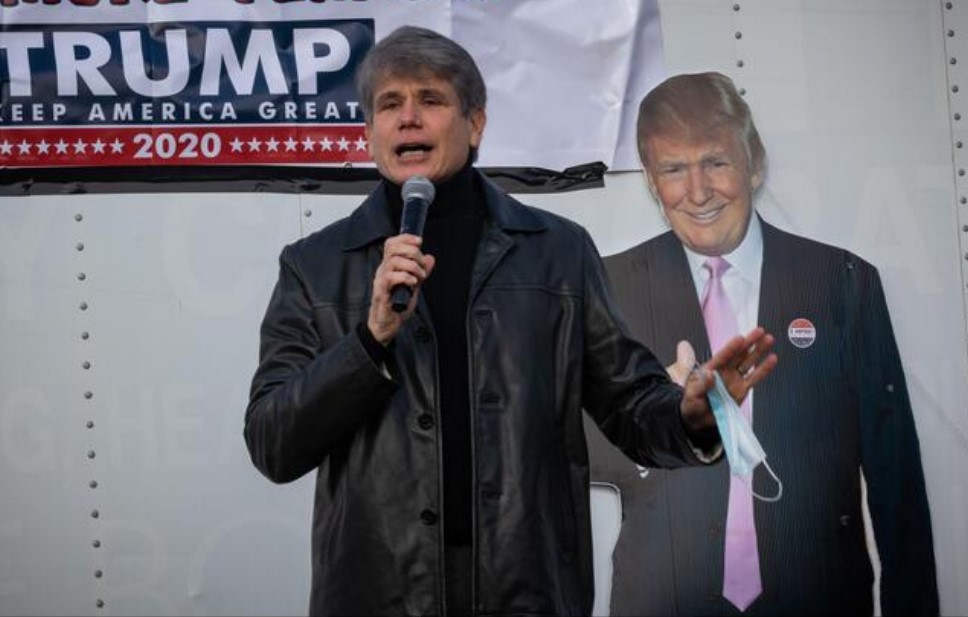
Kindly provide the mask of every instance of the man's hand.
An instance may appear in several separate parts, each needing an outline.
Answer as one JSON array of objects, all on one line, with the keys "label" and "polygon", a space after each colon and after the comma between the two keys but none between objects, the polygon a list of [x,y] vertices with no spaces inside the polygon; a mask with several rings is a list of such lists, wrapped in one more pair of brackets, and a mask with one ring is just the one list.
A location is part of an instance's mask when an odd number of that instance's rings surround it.
[{"label": "man's hand", "polygon": [[[718,371],[730,394],[738,404],[742,403],[749,391],[775,368],[778,360],[776,355],[770,351],[775,338],[759,326],[745,336],[738,336],[732,339],[707,362],[689,373],[684,384],[685,393],[681,405],[681,412],[684,423],[692,433],[716,426],[707,394],[715,382],[712,371]],[[677,350],[682,352],[682,342]],[[682,358],[677,358],[676,367]]]},{"label": "man's hand", "polygon": [[[376,340],[386,346],[395,336],[401,326],[412,314],[416,305],[420,287],[433,270],[435,258],[420,251],[421,238],[411,234],[403,234],[386,239],[384,244],[383,259],[376,271],[374,278],[372,296],[367,325]],[[391,298],[392,289],[400,283],[412,287],[413,293],[407,309],[401,313],[393,312]]]}]

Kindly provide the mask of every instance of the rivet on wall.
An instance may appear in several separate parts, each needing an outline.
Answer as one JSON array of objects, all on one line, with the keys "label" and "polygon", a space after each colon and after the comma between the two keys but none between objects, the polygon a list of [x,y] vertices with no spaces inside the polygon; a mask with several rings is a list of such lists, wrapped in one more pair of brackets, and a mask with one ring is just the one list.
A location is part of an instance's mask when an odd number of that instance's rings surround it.
[{"label": "rivet on wall", "polygon": [[[87,280],[88,275],[84,268],[78,268],[75,274],[77,281],[83,282]],[[76,239],[73,247],[77,253],[82,253],[86,248],[84,241]],[[97,479],[89,478],[87,482],[88,489],[92,491],[98,489],[99,483]],[[100,520],[100,511],[97,507],[89,511],[89,519]],[[85,371],[89,371],[92,366],[91,360],[81,360],[80,366]],[[101,548],[101,540],[97,538],[90,538],[91,546],[95,550]],[[82,299],[77,306],[82,311],[87,311],[90,307],[88,301]],[[81,341],[86,341],[90,340],[90,331],[82,330],[80,334]],[[92,463],[96,457],[96,450],[92,448],[85,454]],[[99,609],[103,609],[105,605],[104,599],[95,597],[95,606]],[[93,390],[85,390],[82,397],[86,400],[90,400],[94,398]],[[87,419],[85,423],[86,430],[92,430],[96,427],[93,419]],[[100,569],[95,569],[93,574],[96,579],[102,578],[104,572]],[[83,221],[84,217],[82,213],[76,212],[73,219],[78,222]]]},{"label": "rivet on wall", "polygon": [[312,217],[313,213],[311,209],[306,209],[303,213],[306,218],[308,218]]},{"label": "rivet on wall", "polygon": [[[948,58],[947,79],[949,83],[949,107],[951,115],[951,128],[953,137],[965,129],[961,124],[963,110],[961,108],[962,100],[960,96],[956,97],[960,91],[959,83],[963,78],[955,49],[952,42],[945,41],[945,51]],[[963,139],[953,139],[955,173],[959,184],[958,192],[965,193],[960,183],[966,175],[964,155],[961,151],[964,147]],[[943,18],[946,23],[944,32],[948,39],[954,39],[956,32],[955,28],[951,27],[955,22],[955,16],[945,14]],[[968,195],[962,194],[957,197],[957,203],[963,206],[968,205]],[[954,8],[954,2],[946,1],[943,6],[948,12]],[[965,252],[965,241],[962,239],[962,248],[965,260],[968,261],[968,252]],[[964,233],[968,233],[968,223],[962,222],[961,228]],[[968,275],[968,271],[963,267],[963,274]]]},{"label": "rivet on wall", "polygon": [[[732,22],[733,36],[736,41],[740,41],[744,38],[743,28],[745,20],[741,21],[741,17],[737,15],[733,18]],[[735,66],[739,69],[746,67],[746,60],[739,56],[743,55],[745,50],[741,48],[741,43],[735,43],[734,50],[736,56],[734,60]],[[738,14],[742,8],[739,2],[732,4],[732,9],[734,13]],[[741,96],[746,96],[747,92],[745,87],[741,87],[736,83],[737,91]],[[734,82],[739,81],[734,78]]]}]

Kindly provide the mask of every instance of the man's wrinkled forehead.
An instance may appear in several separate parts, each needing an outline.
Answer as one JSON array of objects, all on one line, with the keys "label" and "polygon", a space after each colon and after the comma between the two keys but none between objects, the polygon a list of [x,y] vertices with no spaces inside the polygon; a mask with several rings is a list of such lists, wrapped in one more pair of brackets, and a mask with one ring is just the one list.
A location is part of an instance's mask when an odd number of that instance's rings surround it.
[{"label": "man's wrinkled forehead", "polygon": [[373,93],[375,98],[382,91],[386,89],[391,82],[401,81],[425,84],[430,88],[430,84],[439,84],[443,82],[453,86],[450,79],[443,75],[426,67],[405,67],[407,68],[387,69],[379,72],[373,81]]},{"label": "man's wrinkled forehead", "polygon": [[644,142],[650,160],[656,157],[673,157],[678,156],[687,150],[692,151],[702,150],[710,154],[720,154],[724,155],[738,151],[746,154],[740,131],[734,127],[721,125],[715,126],[679,126],[656,131],[647,135]]}]

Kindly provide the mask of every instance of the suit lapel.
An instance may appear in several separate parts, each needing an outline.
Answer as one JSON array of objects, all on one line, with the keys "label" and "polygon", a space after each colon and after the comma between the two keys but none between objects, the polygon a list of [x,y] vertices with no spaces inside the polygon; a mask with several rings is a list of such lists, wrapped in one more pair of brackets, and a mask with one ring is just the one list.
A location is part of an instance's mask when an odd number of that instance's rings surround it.
[{"label": "suit lapel", "polygon": [[667,366],[675,360],[676,344],[684,339],[691,343],[699,360],[707,359],[711,353],[699,302],[685,253],[680,241],[670,232],[663,235],[655,245],[655,251],[649,257],[654,266],[650,292],[656,313],[651,322],[658,331],[653,334],[659,346],[658,352]]}]

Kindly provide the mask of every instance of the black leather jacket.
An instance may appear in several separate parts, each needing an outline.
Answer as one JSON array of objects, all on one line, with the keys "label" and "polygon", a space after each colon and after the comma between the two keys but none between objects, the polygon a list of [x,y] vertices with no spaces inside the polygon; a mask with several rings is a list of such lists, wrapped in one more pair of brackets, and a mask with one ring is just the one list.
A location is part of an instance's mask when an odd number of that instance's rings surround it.
[{"label": "black leather jacket", "polygon": [[[586,446],[582,425],[582,407],[627,454],[640,463],[666,467],[697,463],[678,414],[682,394],[648,350],[633,342],[613,309],[599,257],[586,231],[574,223],[519,203],[482,178],[488,212],[473,272],[467,322],[473,450],[473,604],[476,614],[589,615],[594,597]],[[261,328],[260,364],[254,376],[245,425],[246,441],[254,464],[273,482],[289,482],[317,468],[312,545],[313,575],[310,611],[314,614],[423,615],[444,613],[441,444],[437,412],[438,385],[433,326],[423,304],[399,332],[390,348],[389,377],[370,359],[354,328],[367,317],[374,273],[381,259],[382,239],[395,234],[389,220],[382,186],[349,217],[283,249],[279,277]]]}]

